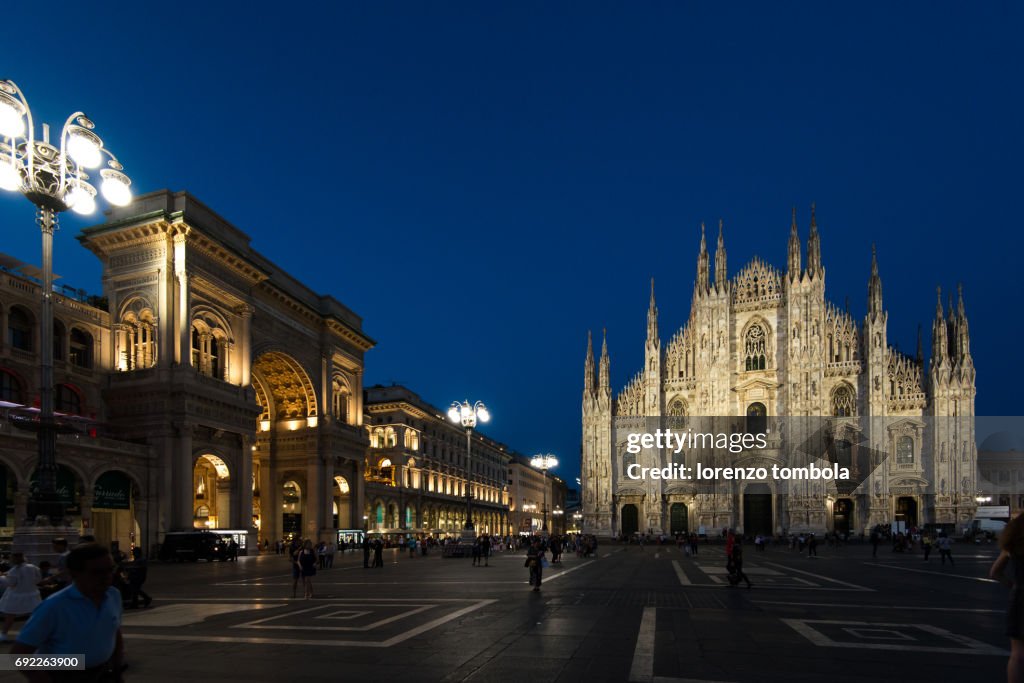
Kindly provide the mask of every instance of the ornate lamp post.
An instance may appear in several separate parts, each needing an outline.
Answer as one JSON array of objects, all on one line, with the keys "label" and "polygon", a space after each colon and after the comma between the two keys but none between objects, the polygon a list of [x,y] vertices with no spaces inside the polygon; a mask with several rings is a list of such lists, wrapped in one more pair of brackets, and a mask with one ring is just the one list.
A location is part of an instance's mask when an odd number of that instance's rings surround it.
[{"label": "ornate lamp post", "polygon": [[471,516],[471,502],[472,498],[471,479],[471,435],[478,422],[485,423],[489,421],[490,415],[485,405],[480,401],[472,404],[467,400],[462,402],[453,402],[448,412],[449,419],[456,424],[461,424],[465,430],[467,447],[466,476],[467,481],[466,500],[466,520],[462,536],[463,541],[472,541],[475,537],[474,527]]},{"label": "ornate lamp post", "polygon": [[85,216],[96,209],[96,190],[87,171],[98,168],[106,161],[106,167],[99,171],[102,195],[113,205],[124,206],[131,202],[130,180],[117,160],[103,145],[101,138],[93,132],[94,124],[80,111],[73,113],[65,122],[56,143],[51,143],[49,125],[42,123],[42,139],[37,139],[33,117],[25,96],[13,80],[0,81],[0,189],[20,192],[36,206],[38,223],[42,234],[42,267],[43,275],[40,323],[40,415],[38,441],[37,489],[33,497],[30,517],[43,516],[54,522],[64,515],[56,495],[56,444],[54,420],[52,270],[52,242],[58,214],[69,209]]},{"label": "ornate lamp post", "polygon": [[543,526],[542,531],[547,531],[547,490],[548,486],[547,482],[546,473],[548,469],[552,469],[558,465],[558,460],[553,454],[539,454],[531,458],[531,466],[541,470],[544,478],[544,504],[542,509],[543,519]]}]

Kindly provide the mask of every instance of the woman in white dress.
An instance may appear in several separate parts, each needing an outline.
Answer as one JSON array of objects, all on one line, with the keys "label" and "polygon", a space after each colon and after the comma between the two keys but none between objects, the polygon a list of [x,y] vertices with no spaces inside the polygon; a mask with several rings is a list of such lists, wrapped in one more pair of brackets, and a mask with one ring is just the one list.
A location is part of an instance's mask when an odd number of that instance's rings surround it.
[{"label": "woman in white dress", "polygon": [[41,573],[37,567],[26,562],[23,552],[13,552],[11,558],[12,566],[5,576],[7,586],[0,600],[0,611],[4,616],[2,631],[0,635],[0,642],[9,642],[8,633],[16,617],[29,615],[41,601],[40,591],[37,585],[41,579]]}]

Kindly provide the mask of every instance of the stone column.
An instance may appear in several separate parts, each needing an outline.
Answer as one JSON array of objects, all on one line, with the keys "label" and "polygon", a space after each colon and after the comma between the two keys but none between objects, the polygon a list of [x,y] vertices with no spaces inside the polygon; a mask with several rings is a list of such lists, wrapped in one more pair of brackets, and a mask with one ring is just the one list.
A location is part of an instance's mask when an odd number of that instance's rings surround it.
[{"label": "stone column", "polygon": [[176,324],[177,328],[175,357],[180,366],[185,367],[191,366],[191,334],[189,278],[185,268],[185,252],[186,234],[182,232],[174,235],[175,272],[177,283],[177,301]]},{"label": "stone column", "polygon": [[350,528],[356,528],[361,529],[364,525],[363,517],[365,513],[365,480],[364,476],[365,468],[365,463],[361,460],[355,460],[351,462],[350,492],[352,502],[351,509],[351,524]]},{"label": "stone column", "polygon": [[237,338],[237,344],[239,351],[239,374],[238,378],[240,387],[248,387],[251,383],[252,344],[251,335],[251,319],[253,311],[252,307],[248,305],[243,305],[238,311],[241,321],[241,326],[240,333]]},{"label": "stone column", "polygon": [[320,532],[325,526],[323,522],[323,508],[324,502],[322,472],[318,456],[310,456],[307,461],[306,472],[306,487],[304,493],[303,526],[302,534],[304,538],[319,539]]},{"label": "stone column", "polygon": [[255,531],[252,517],[253,499],[253,459],[254,453],[252,449],[253,439],[247,435],[240,435],[241,452],[238,467],[237,486],[234,495],[235,506],[232,515],[232,528],[236,529],[245,530],[249,533],[247,548],[258,541],[253,532]]},{"label": "stone column", "polygon": [[20,526],[26,521],[28,516],[27,509],[27,504],[29,499],[29,495],[27,491],[18,491],[14,493],[14,514],[15,522],[10,526]]}]

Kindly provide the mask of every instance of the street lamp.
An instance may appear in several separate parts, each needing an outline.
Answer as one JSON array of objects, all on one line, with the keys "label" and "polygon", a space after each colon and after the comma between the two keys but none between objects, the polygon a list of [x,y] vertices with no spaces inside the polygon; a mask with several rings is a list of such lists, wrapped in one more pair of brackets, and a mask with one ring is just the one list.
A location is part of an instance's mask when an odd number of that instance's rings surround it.
[{"label": "street lamp", "polygon": [[448,412],[449,419],[456,424],[461,424],[465,430],[467,447],[466,476],[467,481],[466,496],[466,520],[462,536],[464,541],[472,542],[475,537],[474,528],[471,517],[472,482],[471,477],[471,435],[478,422],[485,423],[489,421],[490,417],[489,412],[483,402],[479,401],[471,405],[467,399],[463,402],[453,402]]},{"label": "street lamp", "polygon": [[542,531],[547,531],[547,484],[546,473],[548,469],[552,469],[558,465],[558,459],[552,454],[541,454],[533,456],[530,462],[531,466],[541,470],[544,478],[544,504],[542,509],[543,517],[543,524]]},{"label": "street lamp", "polygon": [[29,518],[39,515],[53,519],[64,516],[56,496],[56,444],[54,423],[52,269],[52,242],[58,214],[69,209],[85,216],[96,210],[96,190],[87,171],[102,166],[106,154],[106,167],[99,171],[102,195],[113,205],[124,206],[131,202],[130,180],[117,160],[93,131],[95,124],[80,111],[73,113],[64,123],[57,146],[51,143],[49,125],[42,123],[42,140],[36,139],[32,113],[21,89],[10,79],[0,82],[0,189],[20,192],[36,206],[38,223],[42,234],[42,298],[40,328],[40,412],[38,438],[37,488],[32,501],[34,509]]},{"label": "street lamp", "polygon": [[555,527],[556,531],[562,527],[560,522],[561,518],[564,513],[565,512],[561,509],[557,507],[552,512],[555,518],[553,521],[553,526]]},{"label": "street lamp", "polygon": [[992,502],[992,496],[979,495],[975,497],[975,501],[979,504],[986,504]]}]

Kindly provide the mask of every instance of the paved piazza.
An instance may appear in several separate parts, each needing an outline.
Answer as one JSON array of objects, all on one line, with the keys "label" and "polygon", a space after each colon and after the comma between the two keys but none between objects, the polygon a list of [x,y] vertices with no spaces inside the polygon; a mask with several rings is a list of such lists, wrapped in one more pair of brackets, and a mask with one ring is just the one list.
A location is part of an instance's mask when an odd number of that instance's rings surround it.
[{"label": "paved piazza", "polygon": [[563,567],[548,570],[542,593],[531,592],[521,554],[497,554],[489,567],[473,568],[470,561],[400,555],[387,550],[383,569],[363,569],[361,554],[347,554],[315,579],[315,600],[293,599],[289,567],[283,556],[267,555],[224,564],[153,565],[146,588],[154,598],[153,608],[125,613],[128,681],[295,680],[301,670],[326,680],[509,681],[811,681],[916,680],[980,681],[1003,680],[1008,643],[1002,634],[1006,590],[984,578],[995,553],[995,546],[955,546],[956,567],[942,566],[934,555],[926,564],[920,553],[899,554],[882,547],[874,559],[869,546],[820,547],[818,559],[777,547],[758,554],[748,545],[745,568],[755,588],[727,586],[722,545],[702,546],[696,559],[672,547],[602,545],[598,559],[565,558]]}]

